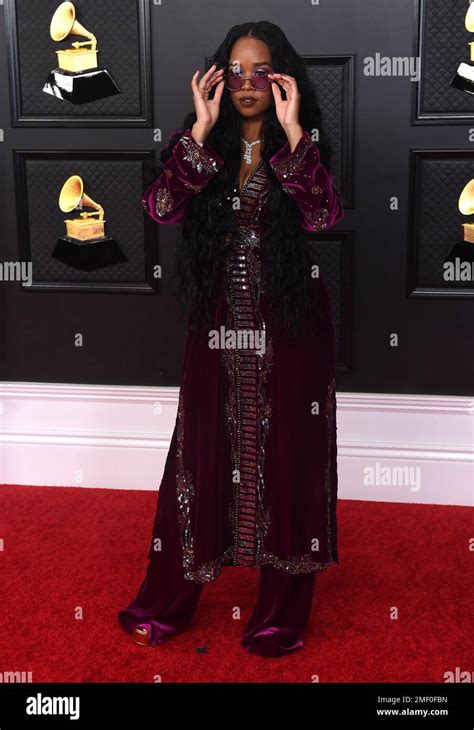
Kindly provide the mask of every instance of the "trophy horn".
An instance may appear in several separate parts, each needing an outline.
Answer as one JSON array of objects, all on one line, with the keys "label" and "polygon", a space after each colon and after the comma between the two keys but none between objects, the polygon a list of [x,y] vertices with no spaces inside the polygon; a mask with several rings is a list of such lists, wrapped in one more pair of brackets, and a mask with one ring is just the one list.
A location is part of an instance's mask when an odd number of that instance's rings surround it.
[{"label": "trophy horn", "polygon": [[466,185],[462,191],[459,200],[458,206],[461,213],[466,216],[474,214],[474,179],[471,179]]},{"label": "trophy horn", "polygon": [[75,7],[72,2],[67,1],[61,3],[56,10],[52,18],[50,26],[50,32],[51,38],[55,41],[61,41],[69,35],[77,35],[86,37],[91,40],[94,44],[96,40],[95,36],[83,26],[80,22],[76,20],[76,14]]},{"label": "trophy horn", "polygon": [[[103,221],[104,208],[85,193],[82,178],[78,175],[71,175],[63,185],[59,197],[59,207],[64,212],[70,212],[80,206],[86,205],[99,211],[99,220]],[[90,214],[84,214],[87,216]]]},{"label": "trophy horn", "polygon": [[474,3],[470,1],[470,4],[466,14],[465,21],[465,27],[468,32],[474,32]]}]

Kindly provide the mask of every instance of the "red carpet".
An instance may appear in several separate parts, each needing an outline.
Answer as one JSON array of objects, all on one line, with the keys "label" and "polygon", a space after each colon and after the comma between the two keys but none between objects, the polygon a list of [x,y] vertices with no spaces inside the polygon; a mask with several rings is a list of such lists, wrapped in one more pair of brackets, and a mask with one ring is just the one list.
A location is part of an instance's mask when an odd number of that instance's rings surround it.
[{"label": "red carpet", "polygon": [[[212,682],[312,682],[316,674],[321,682],[443,682],[445,671],[472,671],[472,553],[467,546],[473,532],[470,508],[347,501],[338,502],[340,564],[317,576],[311,624],[303,636],[304,649],[277,660],[249,654],[239,643],[241,631],[256,598],[258,569],[225,567],[217,581],[205,587],[193,624],[187,631],[154,648],[137,646],[117,624],[116,613],[134,597],[143,577],[157,494],[104,489],[2,486],[1,491],[0,537],[5,541],[4,552],[0,552],[2,583],[0,599],[0,672],[17,671],[32,672],[32,682],[156,682]],[[241,620],[231,618],[234,606],[241,607]],[[398,621],[389,618],[394,606],[398,611]],[[78,620],[75,613],[82,610],[83,618]]]}]

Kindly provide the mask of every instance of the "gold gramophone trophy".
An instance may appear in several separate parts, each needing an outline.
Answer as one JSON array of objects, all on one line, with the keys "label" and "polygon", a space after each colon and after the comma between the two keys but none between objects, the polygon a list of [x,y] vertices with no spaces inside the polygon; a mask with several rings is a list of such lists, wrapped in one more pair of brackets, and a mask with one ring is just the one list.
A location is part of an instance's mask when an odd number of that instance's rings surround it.
[{"label": "gold gramophone trophy", "polygon": [[[460,264],[464,262],[474,262],[474,220],[462,224],[463,232],[463,240],[455,243],[448,256],[446,262],[456,263],[456,258]],[[471,179],[465,186],[462,191],[459,198],[458,205],[459,211],[466,216],[474,216],[474,179]]]},{"label": "gold gramophone trophy", "polygon": [[126,261],[127,257],[121,251],[115,239],[105,235],[105,223],[103,207],[84,192],[83,179],[78,175],[72,175],[66,180],[61,190],[58,203],[61,210],[68,213],[86,206],[95,209],[91,211],[82,211],[78,217],[65,219],[66,229],[66,234],[59,239],[52,256],[68,265],[81,270],[93,270]]},{"label": "gold gramophone trophy", "polygon": [[[474,94],[474,65],[462,62],[459,66],[455,75],[450,83],[451,86],[469,94]],[[465,17],[465,28],[470,33],[474,33],[474,0],[469,0],[470,4]],[[474,41],[468,43],[470,56],[470,61],[474,61]]]},{"label": "gold gramophone trophy", "polygon": [[76,14],[75,7],[72,2],[62,2],[55,11],[50,26],[50,34],[52,39],[57,42],[62,41],[72,35],[86,37],[87,41],[75,41],[70,48],[61,49],[56,51],[57,59],[57,67],[51,71],[43,88],[44,92],[74,104],[82,104],[113,95],[121,93],[121,91],[107,70],[98,68],[98,53],[96,37],[76,20]]}]

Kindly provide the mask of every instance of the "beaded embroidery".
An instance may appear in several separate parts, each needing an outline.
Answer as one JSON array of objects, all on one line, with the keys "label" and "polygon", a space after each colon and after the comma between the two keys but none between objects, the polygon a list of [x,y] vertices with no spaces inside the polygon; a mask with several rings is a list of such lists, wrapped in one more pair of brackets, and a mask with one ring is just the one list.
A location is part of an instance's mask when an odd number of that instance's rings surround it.
[{"label": "beaded embroidery", "polygon": [[205,148],[200,146],[197,142],[195,142],[189,133],[185,133],[179,138],[187,153],[183,157],[183,159],[190,162],[193,169],[196,169],[199,174],[204,170],[209,173],[216,172],[218,171],[218,166],[216,161]]},{"label": "beaded embroidery", "polygon": [[[310,135],[305,131],[299,143],[300,147],[297,152],[297,147],[293,152],[282,159],[272,163],[272,168],[278,176],[286,179],[290,178],[294,175],[300,174],[304,156],[313,145]],[[315,206],[311,208],[307,216],[310,220],[312,227],[316,230],[322,230],[326,228],[329,211],[327,207],[321,207],[315,202]],[[296,195],[296,190],[282,182],[282,188],[288,195]],[[318,185],[312,185],[311,190],[312,194],[319,195],[323,192],[323,188]],[[327,205],[327,198],[322,205]],[[311,214],[315,215],[313,221]]]},{"label": "beaded embroidery", "polygon": [[228,548],[222,556],[201,565],[198,569],[194,570],[194,544],[191,527],[191,505],[195,492],[191,473],[185,469],[183,456],[184,442],[184,410],[182,392],[179,396],[177,418],[176,480],[177,492],[178,521],[180,528],[180,537],[182,549],[182,556],[185,579],[201,583],[205,583],[216,579],[219,574],[222,565],[231,561],[232,557],[232,547]]},{"label": "beaded embroidery", "polygon": [[318,215],[314,222],[314,226],[318,229],[323,229],[327,227],[328,209],[323,207],[318,210]]},{"label": "beaded embroidery", "polygon": [[[327,508],[327,553],[331,561],[337,558],[336,523],[332,524],[332,493],[337,494],[337,433],[336,410],[337,405],[336,396],[336,380],[333,376],[328,386],[326,404],[327,444],[327,457],[325,469],[325,489]],[[333,556],[333,545],[335,549],[335,553]]]},{"label": "beaded embroidery", "polygon": [[177,502],[178,508],[178,518],[181,534],[181,539],[183,550],[183,563],[185,578],[189,579],[191,574],[194,560],[194,547],[190,521],[191,501],[195,493],[191,473],[187,470],[185,470],[183,454],[184,444],[184,410],[182,393],[180,391],[179,396],[177,419],[177,440],[176,463]]},{"label": "beaded embroidery", "polygon": [[155,201],[155,207],[157,215],[161,217],[170,211],[172,207],[172,198],[169,192],[166,188],[158,188],[156,192]]},{"label": "beaded embroidery", "polygon": [[313,145],[311,138],[308,132],[304,130],[303,135],[293,153],[286,156],[282,159],[272,163],[273,170],[284,178],[287,178],[298,172],[302,161],[307,152]]},{"label": "beaded embroidery", "polygon": [[[234,564],[257,565],[263,544],[263,539],[268,530],[270,517],[264,505],[264,481],[263,474],[265,454],[264,445],[271,413],[270,405],[266,402],[265,385],[268,372],[272,364],[273,349],[271,340],[265,342],[265,352],[233,348],[223,352],[223,364],[227,373],[228,389],[225,405],[225,410],[230,438],[232,466],[238,480],[232,481],[233,493],[233,503],[230,513],[234,538],[233,557]],[[257,231],[242,224],[239,229],[226,261],[227,285],[226,290],[228,309],[227,329],[247,329],[265,332],[265,325],[259,307],[261,289],[260,264],[257,252],[261,238]]]}]

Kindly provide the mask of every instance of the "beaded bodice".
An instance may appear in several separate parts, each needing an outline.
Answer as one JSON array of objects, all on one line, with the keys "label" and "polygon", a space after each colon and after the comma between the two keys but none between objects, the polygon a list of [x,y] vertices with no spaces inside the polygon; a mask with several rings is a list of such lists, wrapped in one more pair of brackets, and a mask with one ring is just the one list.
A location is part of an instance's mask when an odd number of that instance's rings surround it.
[{"label": "beaded bodice", "polygon": [[241,189],[236,188],[236,193],[240,198],[240,208],[237,212],[239,225],[246,226],[259,226],[263,223],[265,203],[268,191],[269,176],[264,162],[262,159],[254,169]]},{"label": "beaded bodice", "polygon": [[[234,494],[229,515],[234,536],[231,555],[234,564],[257,565],[264,548],[264,540],[269,528],[269,517],[263,503],[264,483],[265,440],[269,426],[271,407],[266,398],[265,385],[273,360],[273,341],[267,334],[264,313],[261,306],[261,297],[264,292],[259,251],[269,179],[263,159],[257,165],[241,189],[237,180],[234,193],[240,200],[239,208],[234,211],[237,217],[237,230],[226,259],[226,294],[228,306],[226,321],[226,331],[243,337],[242,343],[223,352],[223,359],[228,383],[225,408],[231,444],[231,454],[234,473],[239,473],[239,481],[233,485]],[[248,347],[246,338],[257,332],[263,348]]]}]

